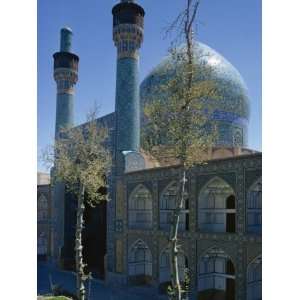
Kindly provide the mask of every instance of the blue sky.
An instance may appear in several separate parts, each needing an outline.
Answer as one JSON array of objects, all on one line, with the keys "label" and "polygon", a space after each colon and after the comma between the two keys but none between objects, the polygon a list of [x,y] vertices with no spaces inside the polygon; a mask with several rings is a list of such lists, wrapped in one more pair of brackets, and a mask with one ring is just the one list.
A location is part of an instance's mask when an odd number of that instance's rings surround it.
[{"label": "blue sky", "polygon": [[[107,0],[38,0],[38,153],[53,142],[55,123],[56,87],[53,77],[53,53],[59,50],[59,32],[61,27],[68,26],[72,28],[74,34],[73,41],[73,52],[80,56],[79,73],[79,80],[76,86],[75,105],[75,119],[76,125],[84,122],[86,114],[96,101],[101,107],[101,115],[114,112],[116,66],[116,51],[112,39],[112,21],[111,8],[119,1]],[[251,106],[251,112],[249,128],[249,148],[261,150],[261,0],[202,0],[198,20],[200,24],[198,30],[197,39],[213,48],[233,64],[241,74],[248,86]],[[140,73],[141,81],[161,60],[167,52],[171,39],[164,39],[164,30],[183,8],[185,0],[138,0],[137,2],[143,6],[146,12],[145,21],[145,39],[141,50]],[[38,170],[44,170],[43,164],[38,163]]]}]

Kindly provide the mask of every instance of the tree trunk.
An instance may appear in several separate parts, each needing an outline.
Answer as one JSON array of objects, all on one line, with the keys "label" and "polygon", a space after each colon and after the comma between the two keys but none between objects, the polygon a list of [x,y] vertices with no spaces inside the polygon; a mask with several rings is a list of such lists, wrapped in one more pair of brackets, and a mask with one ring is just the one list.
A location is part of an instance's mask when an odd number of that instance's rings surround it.
[{"label": "tree trunk", "polygon": [[85,187],[82,185],[80,185],[80,191],[78,199],[77,215],[76,232],[75,248],[76,256],[76,268],[77,290],[77,296],[78,300],[85,300],[85,295],[86,293],[84,283],[85,278],[84,271],[85,264],[83,262],[83,254],[82,237],[82,233],[84,222],[83,218],[85,209],[84,198]]},{"label": "tree trunk", "polygon": [[178,200],[179,198],[179,204],[174,211],[173,219],[173,223],[171,224],[171,228],[169,244],[170,254],[170,265],[172,288],[174,294],[173,299],[180,300],[182,299],[182,293],[180,281],[178,262],[178,232],[180,217],[184,204],[185,196],[185,188],[187,179],[186,178],[186,172],[184,167],[183,169],[182,177],[181,181],[181,185],[178,189],[179,193]]}]

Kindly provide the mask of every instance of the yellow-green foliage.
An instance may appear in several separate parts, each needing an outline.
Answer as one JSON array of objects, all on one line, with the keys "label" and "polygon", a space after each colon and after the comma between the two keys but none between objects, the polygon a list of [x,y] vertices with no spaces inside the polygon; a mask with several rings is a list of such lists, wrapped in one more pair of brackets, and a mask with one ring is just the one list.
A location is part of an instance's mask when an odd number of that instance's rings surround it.
[{"label": "yellow-green foliage", "polygon": [[[215,128],[210,116],[214,109],[214,103],[209,99],[219,99],[214,81],[208,80],[200,81],[193,77],[196,72],[196,66],[193,55],[193,50],[189,54],[186,46],[180,49],[172,48],[170,52],[172,58],[173,70],[170,77],[170,68],[167,68],[166,75],[169,79],[159,85],[159,91],[155,92],[158,98],[145,105],[144,113],[148,122],[143,132],[145,143],[145,150],[150,151],[155,156],[173,157],[177,159],[186,166],[190,166],[203,160],[203,155],[211,145],[215,137]],[[212,72],[208,67],[206,72]],[[210,78],[210,76],[204,76],[203,77]],[[165,146],[160,147],[161,143]]]},{"label": "yellow-green foliage", "polygon": [[92,205],[100,201],[105,199],[106,195],[99,193],[99,188],[107,186],[106,177],[110,169],[111,163],[111,156],[104,144],[107,138],[108,128],[99,127],[96,120],[95,113],[91,113],[87,119],[87,123],[83,126],[77,127],[70,130],[61,130],[60,137],[56,141],[51,153],[48,152],[46,160],[52,162],[54,166],[52,180],[66,183],[67,186],[73,193],[78,194],[80,185],[84,187],[90,203]]}]

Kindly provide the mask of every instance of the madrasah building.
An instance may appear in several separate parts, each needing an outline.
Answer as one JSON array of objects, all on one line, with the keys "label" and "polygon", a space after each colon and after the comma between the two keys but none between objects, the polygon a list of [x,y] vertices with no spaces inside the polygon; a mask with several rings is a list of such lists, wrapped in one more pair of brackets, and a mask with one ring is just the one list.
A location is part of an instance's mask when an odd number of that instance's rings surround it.
[{"label": "madrasah building", "polygon": [[[144,125],[143,111],[145,104],[153,99],[154,94],[165,81],[171,79],[165,75],[172,66],[171,56],[165,57],[140,84],[139,75],[139,51],[144,39],[144,9],[134,1],[124,0],[113,7],[113,40],[117,50],[117,65],[115,111],[96,120],[100,126],[106,126],[109,130],[107,145],[112,153],[113,163],[109,184],[109,201],[85,212],[84,247],[84,257],[94,275],[119,285],[145,286],[154,293],[153,299],[161,297],[170,280],[169,262],[167,246],[172,212],[175,207],[176,187],[179,181],[179,166],[154,161],[144,154],[141,131]],[[192,168],[188,174],[188,198],[181,216],[179,236],[180,242],[179,267],[182,279],[185,267],[189,269],[190,283],[190,299],[215,300],[219,299],[252,300],[261,299],[261,210],[262,202],[261,153],[247,148],[249,109],[250,104],[245,83],[237,70],[222,56],[206,45],[196,42],[195,49],[197,80],[213,80],[222,97],[212,115],[217,127],[217,139],[207,154],[207,163]],[[59,128],[74,128],[74,106],[75,86],[78,79],[79,57],[72,52],[72,30],[64,27],[61,31],[60,51],[54,54],[54,78],[57,84],[56,129],[56,139]],[[74,245],[76,204],[71,195],[61,186],[53,189],[52,259],[65,269],[74,269]],[[203,78],[207,67],[213,68],[209,78]]]}]

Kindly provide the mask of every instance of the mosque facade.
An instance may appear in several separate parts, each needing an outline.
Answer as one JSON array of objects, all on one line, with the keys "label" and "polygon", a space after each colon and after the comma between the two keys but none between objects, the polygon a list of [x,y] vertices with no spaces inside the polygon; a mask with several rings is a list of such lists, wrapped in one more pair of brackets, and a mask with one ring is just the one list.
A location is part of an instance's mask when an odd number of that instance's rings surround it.
[{"label": "mosque facade", "polygon": [[[105,126],[109,129],[108,146],[112,153],[113,163],[109,184],[109,203],[86,213],[86,244],[89,248],[98,249],[96,245],[102,244],[103,248],[86,253],[86,260],[98,269],[107,283],[148,287],[158,299],[163,296],[170,281],[168,251],[167,247],[171,216],[175,207],[176,189],[180,174],[178,166],[153,162],[142,150],[144,142],[140,131],[145,125],[143,111],[144,105],[160,97],[157,92],[162,84],[171,79],[173,66],[169,55],[140,83],[139,74],[139,51],[144,38],[144,9],[134,1],[124,0],[113,7],[113,40],[117,50],[117,67],[115,112],[97,119],[99,126]],[[195,47],[197,80],[213,80],[222,96],[222,100],[210,99],[217,102],[212,117],[217,125],[218,138],[208,152],[206,164],[193,167],[188,173],[188,198],[185,202],[185,208],[180,218],[179,234],[180,244],[179,266],[181,279],[187,268],[190,279],[190,299],[261,300],[261,212],[262,200],[261,153],[247,148],[250,105],[246,85],[238,71],[223,57],[207,45],[196,43]],[[61,51],[54,54],[54,76],[57,86],[56,139],[60,128],[73,128],[75,84],[78,78],[79,57],[71,52],[72,32],[68,27],[61,30]],[[74,261],[74,211],[77,206],[59,182],[53,189],[53,244],[52,258],[66,268]],[[208,68],[213,71],[208,73],[204,71]]]}]

